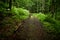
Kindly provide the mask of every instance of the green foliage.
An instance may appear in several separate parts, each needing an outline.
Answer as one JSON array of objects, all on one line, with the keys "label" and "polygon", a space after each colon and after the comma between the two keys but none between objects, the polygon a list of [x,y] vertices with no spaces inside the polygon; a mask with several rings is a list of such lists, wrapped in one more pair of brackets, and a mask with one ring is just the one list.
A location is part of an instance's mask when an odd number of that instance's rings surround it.
[{"label": "green foliage", "polygon": [[0,2],[0,11],[4,11],[8,6],[8,4],[1,1]]},{"label": "green foliage", "polygon": [[50,31],[54,34],[55,33],[56,34],[60,33],[60,21],[55,19],[50,16],[47,16],[45,20],[44,19],[43,23],[45,27],[48,32]]},{"label": "green foliage", "polygon": [[44,28],[47,32],[52,33],[50,32],[55,32],[55,28],[54,28],[53,24],[52,24],[48,22],[43,22],[43,23],[45,27]]},{"label": "green foliage", "polygon": [[2,12],[2,10],[0,13],[2,14],[0,16],[2,16],[0,17],[4,19],[0,20],[0,25],[1,23],[0,27],[2,31],[3,30],[0,34],[0,38],[2,35],[2,37],[6,37],[12,35],[14,31],[18,28],[18,26],[21,22],[23,20],[27,18],[28,18],[29,14],[29,11],[25,10],[25,9],[13,7],[11,10],[12,11],[6,11]]},{"label": "green foliage", "polygon": [[56,14],[56,19],[59,20],[60,20],[60,10],[59,9],[60,9],[59,7],[57,11]]},{"label": "green foliage", "polygon": [[33,4],[34,3],[30,0],[16,0],[14,5],[17,7],[29,9],[27,8],[30,8]]},{"label": "green foliage", "polygon": [[28,18],[29,12],[29,11],[22,8],[19,8],[13,7],[11,11],[13,14],[16,14],[12,17],[14,18],[23,19],[21,20]]},{"label": "green foliage", "polygon": [[48,16],[42,13],[37,13],[39,14],[36,13],[32,15],[36,17],[41,21],[44,21],[46,18]]},{"label": "green foliage", "polygon": [[[12,7],[11,12],[8,7],[9,7],[9,0],[6,0],[4,1],[4,0],[2,0],[0,1],[0,37],[6,37],[6,36],[12,35],[14,31],[18,28],[18,26],[20,24],[21,21],[28,18],[30,13],[29,13],[29,10],[30,12],[37,12],[33,14],[32,17],[34,16],[35,17],[39,19],[43,23],[44,26],[44,28],[48,33],[51,33],[51,34],[57,34],[60,33],[60,5],[59,4],[60,4],[60,1],[59,0],[56,0],[56,2],[53,3],[51,3],[52,2],[52,0],[14,0],[11,2],[13,6]],[[50,9],[50,7],[53,7],[54,6],[54,4],[56,5],[56,9],[55,10],[57,11],[54,13],[55,15],[54,16],[56,16],[56,19],[55,18],[52,18],[52,14],[51,13],[49,13],[49,10],[51,11]],[[42,13],[44,11],[48,12],[45,14]],[[41,13],[38,13],[38,12],[41,12]],[[18,7],[20,7],[19,9]],[[27,11],[26,9],[28,9]],[[54,10],[54,8],[53,9]],[[54,1],[54,0],[53,0]],[[24,9],[23,8],[24,8]],[[31,25],[32,26],[32,25]],[[32,27],[31,28],[32,28]]]},{"label": "green foliage", "polygon": [[55,33],[60,33],[60,29],[59,31],[60,27],[60,21],[57,20],[51,17],[51,14],[43,14],[41,13],[37,14],[35,13],[31,16],[34,16],[38,18],[39,20],[43,22],[44,28],[48,33],[50,33],[55,34],[53,33],[57,34]]},{"label": "green foliage", "polygon": [[49,14],[45,14],[39,13],[40,14],[35,13],[31,16],[34,16],[40,20],[40,22],[41,20],[44,26],[44,29],[49,33],[56,34],[60,33],[60,21],[55,19],[56,18],[52,18],[50,12]]}]

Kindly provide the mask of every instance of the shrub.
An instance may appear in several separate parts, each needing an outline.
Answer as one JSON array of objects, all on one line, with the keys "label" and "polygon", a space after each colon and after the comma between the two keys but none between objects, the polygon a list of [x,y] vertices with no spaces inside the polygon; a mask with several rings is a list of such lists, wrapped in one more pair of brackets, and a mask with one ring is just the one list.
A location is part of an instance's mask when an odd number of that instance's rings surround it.
[{"label": "shrub", "polygon": [[13,7],[11,11],[14,15],[13,18],[14,18],[23,19],[21,20],[28,18],[29,12],[28,10],[21,8],[19,8]]},{"label": "shrub", "polygon": [[39,13],[35,13],[32,15],[36,17],[41,21],[46,20],[44,19],[48,16],[42,13],[41,13],[37,14]]},{"label": "shrub", "polygon": [[49,30],[55,33],[56,34],[60,33],[60,21],[55,19],[50,16],[47,16],[45,20],[43,22],[44,25],[47,30],[48,28],[47,32]]},{"label": "shrub", "polygon": [[25,9],[13,7],[11,10],[12,11],[8,11],[4,12],[2,11],[0,12],[2,17],[0,17],[4,20],[0,20],[0,38],[2,38],[12,35],[14,31],[18,28],[18,26],[22,20],[26,19],[27,17],[28,19],[29,11],[25,10]]}]

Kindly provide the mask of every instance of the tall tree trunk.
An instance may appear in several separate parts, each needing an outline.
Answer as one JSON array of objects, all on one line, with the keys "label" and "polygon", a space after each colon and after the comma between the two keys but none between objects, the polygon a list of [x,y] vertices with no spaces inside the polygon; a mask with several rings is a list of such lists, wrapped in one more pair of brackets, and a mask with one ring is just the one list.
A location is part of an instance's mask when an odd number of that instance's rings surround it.
[{"label": "tall tree trunk", "polygon": [[9,0],[9,7],[11,11],[12,5],[12,0]]},{"label": "tall tree trunk", "polygon": [[50,8],[49,7],[51,14],[52,12],[52,17],[55,17],[55,6],[56,8],[55,4],[55,0],[52,0],[52,2]]}]

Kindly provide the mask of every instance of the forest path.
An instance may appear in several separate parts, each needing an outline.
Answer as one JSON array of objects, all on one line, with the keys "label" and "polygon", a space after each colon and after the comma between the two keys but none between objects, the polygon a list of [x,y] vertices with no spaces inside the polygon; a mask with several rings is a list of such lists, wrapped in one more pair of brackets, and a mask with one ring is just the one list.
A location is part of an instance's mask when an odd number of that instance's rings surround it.
[{"label": "forest path", "polygon": [[29,19],[24,20],[23,24],[21,25],[20,25],[15,34],[15,38],[17,39],[14,40],[43,40],[43,38],[42,37],[44,32],[43,31],[43,26],[40,22],[36,17],[31,16]]}]

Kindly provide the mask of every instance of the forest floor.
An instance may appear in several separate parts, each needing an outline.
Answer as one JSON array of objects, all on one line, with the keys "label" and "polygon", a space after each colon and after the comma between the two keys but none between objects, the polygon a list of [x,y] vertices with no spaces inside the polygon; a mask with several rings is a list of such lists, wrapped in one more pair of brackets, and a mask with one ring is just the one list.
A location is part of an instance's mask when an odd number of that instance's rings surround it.
[{"label": "forest floor", "polygon": [[25,20],[24,21],[18,28],[14,34],[15,35],[13,35],[15,40],[43,40],[44,36],[42,35],[44,35],[43,26],[41,22],[35,17],[31,16],[31,17]]},{"label": "forest floor", "polygon": [[0,40],[44,40],[47,35],[48,34],[44,31],[43,26],[43,24],[38,20],[39,19],[34,16],[32,16],[28,18],[21,22],[19,27],[18,27],[16,31],[14,31],[14,33],[10,36],[6,38],[1,38]]}]

